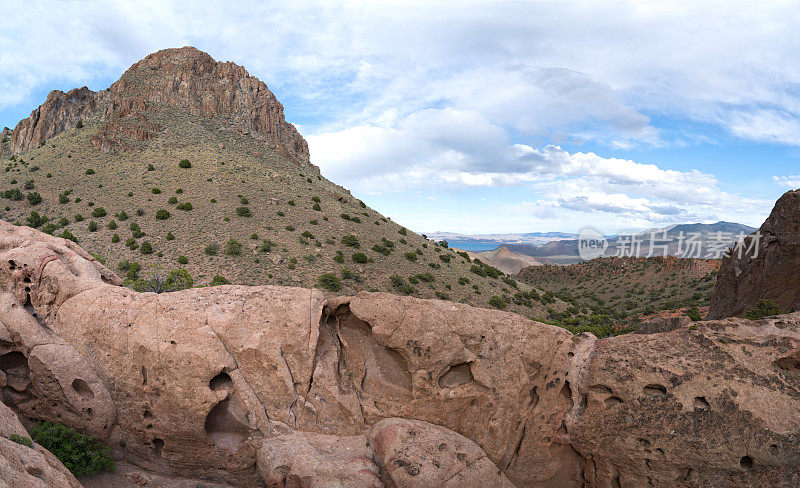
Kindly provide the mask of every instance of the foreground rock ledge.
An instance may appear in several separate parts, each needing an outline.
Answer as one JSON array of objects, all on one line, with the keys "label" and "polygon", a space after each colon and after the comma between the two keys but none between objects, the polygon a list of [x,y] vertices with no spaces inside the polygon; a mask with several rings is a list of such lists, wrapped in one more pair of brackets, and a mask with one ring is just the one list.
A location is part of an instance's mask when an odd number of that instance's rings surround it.
[{"label": "foreground rock ledge", "polygon": [[[800,313],[758,321],[732,319],[685,325],[667,333],[623,336],[599,340],[507,313],[440,301],[369,292],[326,302],[319,291],[299,288],[224,286],[163,294],[137,293],[121,286],[120,279],[72,242],[0,222],[0,384],[4,401],[23,421],[54,420],[99,437],[127,461],[156,472],[193,476],[240,486],[365,487],[485,487],[797,486],[800,482]],[[64,476],[63,487],[76,483],[45,458],[53,476]],[[15,452],[5,447],[0,454],[13,470]]]}]

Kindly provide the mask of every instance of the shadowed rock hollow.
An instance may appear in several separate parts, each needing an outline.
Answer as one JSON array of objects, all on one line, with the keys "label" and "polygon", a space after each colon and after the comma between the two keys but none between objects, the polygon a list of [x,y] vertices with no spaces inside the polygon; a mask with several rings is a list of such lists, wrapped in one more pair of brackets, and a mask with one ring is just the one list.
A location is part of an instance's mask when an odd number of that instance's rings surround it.
[{"label": "shadowed rock hollow", "polygon": [[[327,301],[319,291],[301,288],[224,286],[163,294],[138,293],[120,286],[119,279],[74,243],[0,221],[0,385],[5,403],[24,420],[52,419],[94,435],[115,448],[115,456],[155,472],[179,473],[240,486],[505,487],[796,486],[800,479],[800,451],[796,440],[800,424],[800,313],[759,321],[732,319],[698,323],[663,333],[596,339],[506,313],[440,301],[369,292]],[[13,456],[0,438],[0,454],[14,471]],[[17,427],[2,427],[5,437]]]}]

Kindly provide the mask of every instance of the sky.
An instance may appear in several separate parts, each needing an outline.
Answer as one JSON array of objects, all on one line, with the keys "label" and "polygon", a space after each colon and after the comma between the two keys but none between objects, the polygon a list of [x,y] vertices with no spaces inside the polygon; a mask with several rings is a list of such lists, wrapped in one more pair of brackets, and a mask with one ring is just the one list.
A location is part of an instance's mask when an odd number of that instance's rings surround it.
[{"label": "sky", "polygon": [[776,2],[468,2],[209,2],[4,1],[0,26],[0,126],[12,127],[46,99],[48,91],[86,86],[94,90],[106,89],[134,62],[159,49],[192,45],[220,60],[237,62],[268,85],[285,107],[286,120],[295,124],[310,144],[311,160],[327,178],[345,187],[375,209],[417,232],[512,233],[547,231],[576,232],[589,224],[608,234],[689,222],[734,221],[758,227],[781,194],[800,185],[800,4]]}]

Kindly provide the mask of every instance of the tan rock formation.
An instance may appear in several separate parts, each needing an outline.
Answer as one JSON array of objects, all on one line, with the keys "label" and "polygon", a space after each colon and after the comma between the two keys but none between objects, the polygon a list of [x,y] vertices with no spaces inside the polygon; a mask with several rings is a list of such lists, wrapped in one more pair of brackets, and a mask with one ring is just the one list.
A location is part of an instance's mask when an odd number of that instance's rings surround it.
[{"label": "tan rock formation", "polygon": [[511,251],[506,247],[501,247],[492,251],[487,251],[479,253],[468,251],[467,252],[471,259],[478,259],[502,271],[507,274],[514,275],[520,272],[523,268],[531,266],[542,266],[542,262],[531,256]]},{"label": "tan rock formation", "polygon": [[[741,316],[749,310],[753,309],[760,299],[771,299],[780,307],[786,310],[800,310],[800,238],[800,190],[793,190],[786,193],[777,201],[770,215],[759,229],[760,238],[748,237],[745,241],[742,256],[737,252],[723,258],[714,292],[710,303],[709,318],[721,318],[733,316]],[[745,252],[751,246],[755,247],[757,253]]]},{"label": "tan rock formation", "polygon": [[8,355],[0,364],[3,399],[25,418],[49,418],[94,434],[110,444],[126,446],[120,453],[127,460],[156,472],[184,474],[246,486],[458,486],[578,487],[701,486],[727,487],[795,486],[800,476],[797,434],[800,424],[800,313],[756,322],[737,319],[680,326],[672,332],[598,339],[525,319],[518,315],[445,302],[370,292],[326,302],[319,291],[299,288],[223,286],[163,294],[137,293],[119,286],[119,279],[74,244],[27,228],[0,223],[0,343]]},{"label": "tan rock formation", "polygon": [[102,122],[91,142],[102,151],[109,152],[132,150],[131,141],[146,141],[157,136],[162,127],[154,120],[159,111],[176,110],[214,121],[221,126],[243,130],[301,164],[309,164],[309,155],[307,143],[292,125],[285,121],[282,105],[263,82],[252,76],[242,67],[230,62],[217,62],[207,54],[192,47],[166,49],[152,54],[132,66],[107,91],[93,92],[85,87],[65,93],[58,91],[51,92],[45,103],[32,112],[31,116],[18,123],[11,138],[11,151],[17,155],[35,147],[64,130],[97,115]]}]

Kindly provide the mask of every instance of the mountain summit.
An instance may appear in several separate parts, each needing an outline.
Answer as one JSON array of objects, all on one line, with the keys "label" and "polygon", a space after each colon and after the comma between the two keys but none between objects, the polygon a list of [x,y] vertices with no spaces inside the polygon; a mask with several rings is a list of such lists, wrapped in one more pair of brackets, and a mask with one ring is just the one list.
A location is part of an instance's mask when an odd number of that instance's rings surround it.
[{"label": "mountain summit", "polygon": [[38,146],[64,130],[99,114],[103,121],[91,143],[105,152],[129,151],[136,149],[139,143],[157,137],[166,128],[159,120],[159,115],[177,109],[199,116],[229,130],[243,130],[301,164],[309,164],[309,153],[307,144],[292,124],[285,121],[282,105],[263,82],[252,76],[242,67],[230,62],[217,62],[209,55],[190,46],[177,49],[166,49],[152,54],[132,66],[107,91],[93,92],[85,87],[66,92],[54,91],[49,94],[45,103],[17,125],[10,140],[12,153],[20,154]]},{"label": "mountain summit", "polygon": [[266,85],[234,63],[219,62],[193,47],[157,51],[133,65],[107,90],[94,92],[85,87],[66,92],[53,91],[39,108],[0,139],[0,155],[5,159],[5,172],[0,175],[1,219],[74,240],[121,273],[135,289],[161,291],[170,272],[180,267],[190,274],[196,286],[217,283],[290,285],[323,288],[327,293],[350,294],[369,289],[504,308],[536,317],[564,303],[545,304],[529,285],[520,284],[493,268],[411,232],[373,210],[342,187],[324,178],[310,161],[307,143],[284,117],[283,107]]}]

